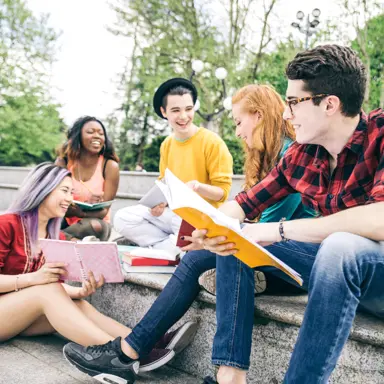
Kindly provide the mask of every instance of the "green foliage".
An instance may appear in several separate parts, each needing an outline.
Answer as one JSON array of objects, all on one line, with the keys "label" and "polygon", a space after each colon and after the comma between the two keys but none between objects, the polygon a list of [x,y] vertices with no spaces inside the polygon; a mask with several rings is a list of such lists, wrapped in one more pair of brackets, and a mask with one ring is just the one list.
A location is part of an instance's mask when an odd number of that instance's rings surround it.
[{"label": "green foliage", "polygon": [[64,126],[58,112],[58,106],[51,101],[49,97],[47,78],[48,73],[46,69],[53,62],[55,43],[57,35],[51,28],[47,27],[47,15],[37,19],[26,6],[25,2],[21,0],[5,0],[0,2],[0,145],[0,165],[12,165],[17,166],[28,165],[54,159],[54,149],[64,138],[63,132]]},{"label": "green foliage", "polygon": [[[126,88],[126,99],[124,107],[125,119],[122,125],[122,136],[120,140],[120,145],[125,148],[128,142],[146,142],[159,133],[158,129],[162,124],[152,110],[152,98],[155,90],[163,82],[172,77],[189,77],[191,73],[191,61],[197,57],[209,64],[217,66],[226,62],[223,51],[223,45],[217,42],[218,31],[211,26],[205,16],[195,5],[193,0],[149,0],[145,2],[138,0],[120,1],[119,5],[115,5],[114,9],[121,22],[113,28],[112,33],[133,37],[135,44],[131,58],[132,62],[129,75],[124,77],[123,83]],[[200,91],[199,98],[205,110],[213,109],[218,99],[222,99],[222,94],[218,94],[217,89],[220,84],[215,77],[205,78],[208,72],[203,74],[204,82],[196,81]],[[144,119],[143,109],[148,114],[148,118]],[[199,118],[195,121],[199,125]]]},{"label": "green foliage", "polygon": [[0,4],[0,77],[1,93],[7,93],[8,89],[13,92],[18,91],[23,92],[27,89],[35,88],[46,84],[46,78],[47,72],[43,69],[52,63],[55,50],[55,44],[58,36],[52,28],[47,27],[48,15],[43,15],[38,18],[33,15],[26,5],[25,1],[21,0],[2,0]]},{"label": "green foliage", "polygon": [[[204,70],[192,78],[199,91],[200,110],[195,116],[195,123],[200,126],[205,121],[199,114],[203,115],[218,112],[222,106],[224,91],[221,83],[214,74],[216,68],[223,66],[229,71],[226,83],[227,91],[238,88],[249,82],[250,74],[254,73],[255,63],[263,54],[263,50],[256,52],[244,48],[244,44],[249,35],[242,37],[246,30],[245,21],[251,2],[247,5],[231,0],[225,2],[231,5],[226,9],[231,11],[226,16],[230,25],[228,36],[213,24],[209,12],[204,8],[205,2],[197,2],[193,0],[149,0],[144,2],[140,0],[115,0],[112,6],[118,18],[118,23],[109,29],[113,34],[128,36],[133,40],[134,44],[127,72],[123,77],[122,85],[127,90],[123,107],[125,117],[121,127],[121,135],[116,143],[125,168],[132,168],[135,162],[149,162],[150,169],[157,169],[158,165],[152,165],[154,157],[147,159],[148,147],[144,146],[165,132],[165,125],[154,113],[152,107],[152,98],[155,90],[162,82],[172,77],[180,77],[189,78],[192,72],[192,61],[197,58],[205,63]],[[233,123],[227,113],[219,116],[216,124],[222,137],[227,136],[233,129]],[[264,39],[263,49],[268,45]]]},{"label": "green foliage", "polygon": [[19,166],[39,163],[45,161],[52,161],[54,158],[54,150],[64,138],[64,125],[59,116],[55,105],[48,104],[42,105],[39,99],[36,95],[29,94],[16,97],[4,96],[5,103],[0,109],[0,165]]},{"label": "green foliage", "polygon": [[[120,128],[120,136],[116,143],[125,167],[132,169],[136,162],[143,162],[146,170],[158,170],[159,147],[166,130],[166,123],[155,115],[152,108],[152,97],[157,87],[164,81],[172,77],[180,77],[189,78],[192,73],[192,60],[201,59],[205,64],[203,71],[192,78],[198,89],[201,108],[195,116],[195,123],[217,131],[227,143],[234,158],[234,173],[242,173],[243,161],[243,151],[240,144],[234,136],[234,125],[229,112],[218,113],[213,125],[207,124],[206,114],[220,112],[224,94],[222,84],[214,75],[215,69],[222,66],[227,69],[228,75],[225,81],[227,94],[231,95],[237,89],[249,83],[271,84],[283,98],[288,84],[285,75],[286,64],[303,48],[303,42],[294,40],[291,34],[286,35],[280,42],[271,32],[269,16],[276,1],[272,0],[263,1],[263,10],[249,8],[259,2],[252,1],[224,0],[220,1],[168,0],[113,0],[113,7],[118,17],[118,23],[110,29],[112,33],[129,37],[135,43],[121,84],[125,91],[125,99],[123,109],[125,116]],[[371,88],[370,103],[377,107],[379,98],[383,97],[383,37],[382,30],[384,23],[381,16],[369,21],[369,53],[371,61]],[[345,37],[344,26],[339,17],[335,22],[328,20],[323,20],[310,39],[310,45],[314,46],[320,41],[338,41]],[[213,24],[212,13],[220,6],[220,24]],[[210,13],[204,6],[208,4],[212,6]],[[355,7],[356,13],[361,13],[361,7]],[[353,24],[349,21],[348,29]]]},{"label": "green foliage", "polygon": [[224,140],[233,158],[233,173],[236,174],[243,174],[244,162],[244,151],[242,142],[236,137],[234,136],[231,137],[229,136],[225,138],[224,139]]},{"label": "green foliage", "polygon": [[130,170],[134,170],[138,155],[138,145],[132,143],[128,143],[125,147],[124,151],[120,151],[118,152],[120,160],[120,169],[123,170],[129,171]]},{"label": "green foliage", "polygon": [[269,54],[264,56],[263,62],[261,64],[259,74],[257,79],[258,83],[264,84],[268,84],[274,87],[279,94],[283,97],[285,97],[286,90],[288,81],[285,75],[285,70],[288,63],[301,49],[297,46],[293,40],[289,39],[286,43],[282,43],[278,44],[275,51]]},{"label": "green foliage", "polygon": [[[384,39],[384,14],[382,14],[369,20],[366,27],[367,29],[367,53],[369,57],[370,71],[371,71],[370,76],[370,91],[367,109],[374,109],[380,106],[384,108],[383,100],[380,100],[383,91],[382,91],[384,84],[384,47],[383,43]],[[361,54],[361,48],[355,39],[352,43],[352,48]]]},{"label": "green foliage", "polygon": [[143,161],[144,169],[149,172],[158,172],[159,170],[160,152],[160,148],[161,144],[165,139],[168,136],[157,136],[152,140],[150,144],[145,147],[144,152],[144,156],[145,154]]}]

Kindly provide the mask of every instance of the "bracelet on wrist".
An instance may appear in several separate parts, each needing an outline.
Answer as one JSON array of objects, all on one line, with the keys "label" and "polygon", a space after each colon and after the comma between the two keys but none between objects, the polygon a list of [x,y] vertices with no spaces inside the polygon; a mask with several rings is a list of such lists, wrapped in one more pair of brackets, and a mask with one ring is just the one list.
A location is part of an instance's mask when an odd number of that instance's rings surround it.
[{"label": "bracelet on wrist", "polygon": [[284,217],[280,219],[279,224],[279,232],[281,239],[282,242],[287,242],[288,240],[285,235],[284,230],[283,222],[287,219]]},{"label": "bracelet on wrist", "polygon": [[16,275],[15,278],[15,287],[14,291],[17,292],[22,289],[18,287],[18,282],[20,275]]}]

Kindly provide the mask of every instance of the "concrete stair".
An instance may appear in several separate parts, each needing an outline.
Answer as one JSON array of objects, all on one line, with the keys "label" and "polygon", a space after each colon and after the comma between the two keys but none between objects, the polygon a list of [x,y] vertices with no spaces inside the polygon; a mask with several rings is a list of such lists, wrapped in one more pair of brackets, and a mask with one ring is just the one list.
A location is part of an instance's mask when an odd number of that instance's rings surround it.
[{"label": "concrete stair", "polygon": [[[119,209],[128,206],[136,204],[140,199],[153,185],[159,174],[155,172],[138,172],[120,171],[120,182],[118,192],[116,197],[116,201],[112,206],[112,215]],[[10,204],[22,181],[31,169],[32,168],[20,167],[0,167],[0,211],[5,211]],[[237,192],[241,190],[241,186],[244,182],[244,176],[240,175],[235,175],[233,178],[233,185],[231,191],[230,197],[233,197]]]},{"label": "concrete stair", "polygon": [[[307,295],[289,296],[273,296],[261,295],[255,298],[255,312],[251,366],[248,376],[248,384],[256,384],[280,383],[286,370],[302,319],[307,299]],[[41,338],[18,338],[0,345],[0,383],[64,383],[91,382],[88,377],[77,373],[64,361],[61,355],[63,341],[53,336]],[[140,379],[137,383],[200,383],[205,375],[213,375],[214,370],[210,363],[212,340],[216,329],[215,306],[215,297],[203,290],[188,312],[175,327],[188,319],[199,320],[199,328],[195,339],[191,345],[170,363],[170,367],[156,371],[147,378]],[[348,342],[330,382],[340,384],[384,384],[384,322],[368,315],[358,314]],[[90,300],[94,306],[104,313],[132,327],[143,317],[171,276],[152,274],[127,274],[125,284],[104,285]],[[158,174],[151,173],[121,172],[121,178],[117,201],[113,206],[112,214],[121,207],[137,203],[138,199],[152,186]],[[0,212],[7,208],[21,182],[28,172],[29,168],[0,167]],[[235,175],[231,196],[240,189],[244,177]]]},{"label": "concrete stair", "polygon": [[[248,377],[248,384],[281,384],[298,331],[307,299],[306,295],[290,296],[273,296],[261,295],[255,298],[255,311],[251,365]],[[19,337],[0,344],[0,384],[18,383],[47,384],[97,383],[93,379],[70,366],[62,356],[62,348],[66,341],[56,336],[27,337]],[[199,322],[198,332],[192,344],[180,354],[167,366],[139,378],[136,382],[140,384],[200,384],[205,375],[214,375],[214,369],[210,363],[212,340],[216,329],[215,308],[215,297],[202,290],[197,299],[187,313],[175,327],[187,320],[193,319]],[[384,384],[384,323],[371,316],[358,314],[350,338],[330,382],[337,384]],[[92,304],[104,313],[132,327],[142,318],[170,277],[166,275],[150,274],[126,274],[125,283],[106,285],[91,297]]]},{"label": "concrete stair", "polygon": [[[255,312],[251,366],[248,376],[248,384],[273,384],[282,382],[303,316],[307,299],[307,295],[287,296],[277,296],[261,295],[255,298]],[[363,314],[358,314],[350,338],[330,382],[340,384],[384,384],[384,323],[376,318]],[[92,304],[101,311],[132,327],[142,318],[171,276],[162,274],[126,274],[126,284],[113,284],[105,286],[91,298]],[[193,343],[170,363],[171,367],[187,373],[195,375],[201,379],[205,376],[214,374],[214,370],[210,362],[212,342],[216,328],[215,307],[215,296],[202,290],[197,299],[187,313],[175,327],[187,320],[195,320],[199,322],[198,332]]]},{"label": "concrete stair", "polygon": [[[19,337],[7,342],[0,344],[0,384],[20,384],[24,383],[33,384],[95,384],[99,382],[77,370],[66,362],[62,354],[62,349],[66,341],[56,336],[42,336],[26,338]],[[137,384],[195,384],[201,381],[194,376],[170,367],[164,367],[151,373],[147,373],[139,377],[136,381]]]}]

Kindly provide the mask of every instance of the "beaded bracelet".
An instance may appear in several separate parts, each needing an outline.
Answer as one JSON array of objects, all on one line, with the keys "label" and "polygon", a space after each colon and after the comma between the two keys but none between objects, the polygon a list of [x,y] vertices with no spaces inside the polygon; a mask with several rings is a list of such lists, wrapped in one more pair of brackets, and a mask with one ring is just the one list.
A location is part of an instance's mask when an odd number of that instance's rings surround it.
[{"label": "beaded bracelet", "polygon": [[284,233],[283,222],[287,219],[284,217],[280,219],[279,224],[279,231],[282,241],[283,242],[287,242],[288,240],[285,235]]}]

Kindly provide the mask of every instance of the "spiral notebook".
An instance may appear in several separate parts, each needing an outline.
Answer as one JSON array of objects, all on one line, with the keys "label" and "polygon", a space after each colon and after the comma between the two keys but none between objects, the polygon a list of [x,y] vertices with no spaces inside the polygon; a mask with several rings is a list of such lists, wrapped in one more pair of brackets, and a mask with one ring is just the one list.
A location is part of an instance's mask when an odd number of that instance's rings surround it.
[{"label": "spiral notebook", "polygon": [[65,279],[71,281],[80,282],[88,278],[88,271],[92,271],[97,280],[102,273],[107,283],[120,283],[124,282],[120,260],[116,243],[110,242],[77,242],[43,239],[39,240],[41,249],[45,257],[46,263],[63,262],[67,264],[66,269],[68,273]]}]

